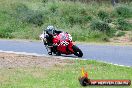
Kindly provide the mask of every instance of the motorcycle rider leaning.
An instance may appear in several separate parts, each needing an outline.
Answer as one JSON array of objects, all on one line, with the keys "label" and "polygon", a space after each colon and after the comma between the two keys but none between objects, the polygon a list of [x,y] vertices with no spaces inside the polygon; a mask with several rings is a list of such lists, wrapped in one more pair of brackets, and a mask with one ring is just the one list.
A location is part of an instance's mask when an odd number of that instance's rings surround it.
[{"label": "motorcycle rider leaning", "polygon": [[[46,41],[44,41],[44,45],[48,45],[49,50],[48,53],[50,55],[52,55],[52,47],[56,48],[57,47],[53,45],[53,41],[52,41],[54,36],[63,32],[61,31],[56,30],[54,26],[51,25],[49,26],[44,30],[45,32],[45,36],[44,36],[46,39]],[[50,48],[50,46],[51,46],[51,47]]]}]

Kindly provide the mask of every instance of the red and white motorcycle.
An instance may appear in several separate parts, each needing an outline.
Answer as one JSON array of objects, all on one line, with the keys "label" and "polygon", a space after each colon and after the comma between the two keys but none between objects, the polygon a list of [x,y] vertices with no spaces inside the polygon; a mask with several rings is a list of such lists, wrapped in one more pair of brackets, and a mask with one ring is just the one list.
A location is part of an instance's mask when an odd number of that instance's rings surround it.
[{"label": "red and white motorcycle", "polygon": [[[66,54],[66,55],[73,54],[76,56],[81,57],[83,56],[83,52],[80,50],[82,49],[80,49],[74,44],[72,40],[72,36],[70,34],[63,32],[54,36],[52,42],[53,42],[53,46],[50,46],[50,47],[53,53],[57,55]],[[40,35],[40,37],[44,43],[45,42],[47,41],[45,37],[44,38],[45,34],[44,33]],[[44,47],[48,48],[49,46],[47,45]],[[55,46],[57,47],[54,47]]]}]

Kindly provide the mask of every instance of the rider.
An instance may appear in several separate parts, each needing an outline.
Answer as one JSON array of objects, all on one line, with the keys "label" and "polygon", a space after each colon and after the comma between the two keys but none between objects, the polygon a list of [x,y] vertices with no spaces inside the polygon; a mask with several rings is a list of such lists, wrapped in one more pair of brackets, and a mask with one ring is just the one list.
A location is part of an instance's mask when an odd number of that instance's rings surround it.
[{"label": "rider", "polygon": [[[47,41],[43,44],[50,46],[53,46],[53,41],[52,41],[54,36],[63,32],[61,31],[56,30],[54,26],[51,25],[49,26],[44,30],[45,32],[45,37]],[[52,51],[50,47],[49,48],[48,54],[50,54],[51,56],[52,52]]]}]

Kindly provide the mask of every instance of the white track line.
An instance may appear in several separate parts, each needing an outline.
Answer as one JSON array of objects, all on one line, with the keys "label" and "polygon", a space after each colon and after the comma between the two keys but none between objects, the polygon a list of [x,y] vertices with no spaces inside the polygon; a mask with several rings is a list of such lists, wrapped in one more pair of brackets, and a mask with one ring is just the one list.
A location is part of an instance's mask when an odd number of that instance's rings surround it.
[{"label": "white track line", "polygon": [[[6,53],[19,54],[27,55],[40,56],[44,56],[49,58],[53,57],[54,58],[67,59],[69,59],[69,57],[56,56],[51,56],[43,54],[31,53],[24,52],[20,52],[8,51],[0,50],[1,53]],[[70,59],[80,59],[78,58],[71,58],[70,56]]]},{"label": "white track line", "polygon": [[[114,65],[124,67],[132,67],[132,66],[123,65],[117,64],[112,63],[104,61],[98,61],[97,59],[97,62],[101,62]],[[80,59],[83,60],[89,60],[87,59]],[[93,59],[88,59],[91,60]]]},{"label": "white track line", "polygon": [[[69,59],[69,57],[65,57],[57,56],[53,57],[55,56],[50,56],[43,54],[44,55],[40,54],[34,53],[20,52],[8,51],[6,51],[0,50],[1,53],[8,53],[19,54],[28,55],[39,56],[43,56],[51,58],[51,57],[63,59]],[[121,65],[107,62],[103,61],[99,61],[97,62],[101,62],[114,65],[118,66],[127,67],[132,67],[132,66]],[[70,56],[70,59],[74,59],[85,60],[93,60],[91,59],[86,59],[72,58]]]},{"label": "white track line", "polygon": [[46,56],[44,55],[39,54],[35,53],[31,53],[23,52],[18,52],[10,51],[6,51],[0,50],[0,52],[7,53],[20,54],[27,55],[40,56]]}]

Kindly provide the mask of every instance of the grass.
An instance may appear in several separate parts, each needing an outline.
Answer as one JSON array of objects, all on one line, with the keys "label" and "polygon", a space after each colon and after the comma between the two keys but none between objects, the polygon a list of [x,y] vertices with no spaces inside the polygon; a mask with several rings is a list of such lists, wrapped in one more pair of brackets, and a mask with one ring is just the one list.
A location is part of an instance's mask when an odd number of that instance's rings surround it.
[{"label": "grass", "polygon": [[[34,39],[38,40],[39,39],[39,35],[42,31],[43,29],[41,28],[45,28],[49,25],[53,25],[60,29],[61,30],[66,31],[72,34],[74,40],[77,41],[87,41],[85,42],[92,41],[107,41],[107,39],[113,36],[107,35],[110,34],[114,36],[113,32],[105,33],[99,30],[104,28],[103,23],[109,26],[109,25],[112,20],[112,24],[116,26],[113,29],[110,25],[110,29],[119,30],[130,30],[131,32],[132,26],[130,23],[125,22],[125,19],[130,19],[132,18],[131,14],[132,10],[132,3],[120,4],[117,7],[113,8],[111,4],[108,2],[100,3],[94,2],[90,2],[86,4],[85,3],[65,1],[55,0],[54,1],[50,0],[4,0],[0,0],[0,21],[1,19],[0,26],[0,38],[7,38],[30,39]],[[92,30],[90,26],[93,22],[95,19],[100,22],[100,21],[104,21],[100,24],[99,29],[96,25],[93,27],[97,27],[97,30]],[[123,18],[122,19],[119,24],[118,20],[119,18]],[[126,25],[122,25],[122,23],[128,24]]]},{"label": "grass", "polygon": [[[100,62],[95,61],[91,60],[84,61],[80,60],[73,60],[71,61],[74,63],[63,66],[61,65],[55,65],[54,67],[44,68],[33,67],[21,68],[1,68],[0,71],[0,84],[1,88],[54,88],[84,88],[79,84],[78,77],[81,76],[81,69],[83,66],[88,73],[90,79],[128,79],[132,80],[132,67],[125,67],[117,66]],[[124,87],[122,86],[111,86],[108,88],[126,88],[124,85]],[[90,88],[98,88],[98,86],[93,86],[91,87],[87,87]],[[103,86],[100,88],[106,88],[108,87]],[[131,88],[132,86],[127,87],[127,88]]]}]

